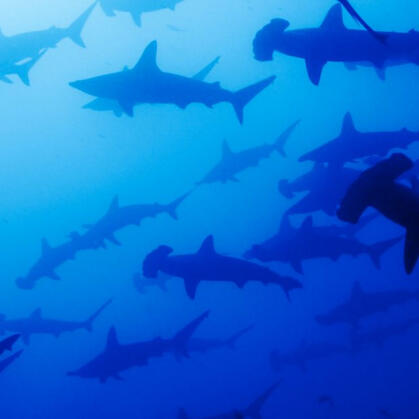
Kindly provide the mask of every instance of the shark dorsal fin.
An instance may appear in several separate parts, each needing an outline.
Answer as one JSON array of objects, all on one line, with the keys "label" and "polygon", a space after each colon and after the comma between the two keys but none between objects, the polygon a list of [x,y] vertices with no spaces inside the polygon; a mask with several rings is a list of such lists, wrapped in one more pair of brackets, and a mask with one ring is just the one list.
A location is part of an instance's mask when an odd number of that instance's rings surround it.
[{"label": "shark dorsal fin", "polygon": [[356,281],[353,285],[351,295],[352,299],[359,299],[360,296],[363,295],[363,291],[362,289],[359,281]]},{"label": "shark dorsal fin", "polygon": [[42,245],[42,255],[46,255],[51,251],[51,247],[48,242],[46,238],[43,238],[41,243]]},{"label": "shark dorsal fin", "polygon": [[231,149],[227,141],[228,140],[224,140],[222,146],[222,152],[223,158],[225,157],[229,157],[232,153]]},{"label": "shark dorsal fin", "polygon": [[110,207],[109,205],[108,213],[112,213],[119,209],[119,197],[116,195],[111,202]]},{"label": "shark dorsal fin", "polygon": [[304,220],[301,226],[301,230],[304,231],[311,230],[313,227],[313,217],[311,216],[307,216]]},{"label": "shark dorsal fin", "polygon": [[35,309],[33,312],[32,312],[30,317],[33,319],[40,319],[42,316],[42,309],[40,308]]},{"label": "shark dorsal fin", "polygon": [[357,131],[356,130],[353,120],[353,119],[350,113],[348,111],[345,115],[342,126],[342,130],[341,133],[344,134],[351,134]]},{"label": "shark dorsal fin", "polygon": [[341,5],[337,4],[330,9],[328,13],[321,26],[321,28],[330,31],[337,31],[344,30],[346,29],[343,22],[342,8]]},{"label": "shark dorsal fin", "polygon": [[120,345],[118,340],[116,330],[114,326],[112,327],[111,327],[108,333],[107,340],[106,348],[107,350],[116,348],[116,347]]},{"label": "shark dorsal fin", "polygon": [[198,252],[201,255],[210,255],[215,254],[214,241],[213,236],[211,235],[209,235],[203,242]]},{"label": "shark dorsal fin", "polygon": [[156,59],[157,53],[157,41],[152,41],[146,48],[143,53],[139,60],[133,69],[134,72],[144,72],[144,71],[148,72],[158,70]]}]

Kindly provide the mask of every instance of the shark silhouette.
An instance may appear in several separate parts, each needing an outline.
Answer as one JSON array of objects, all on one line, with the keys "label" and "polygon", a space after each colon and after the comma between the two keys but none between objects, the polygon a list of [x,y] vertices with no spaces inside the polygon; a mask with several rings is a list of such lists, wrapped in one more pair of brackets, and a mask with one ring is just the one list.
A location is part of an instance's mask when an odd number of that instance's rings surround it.
[{"label": "shark silhouette", "polygon": [[192,103],[201,103],[209,107],[222,102],[228,102],[232,104],[240,123],[242,123],[244,107],[257,95],[274,81],[275,76],[271,77],[247,87],[234,93],[222,88],[219,83],[209,83],[199,80],[165,72],[159,68],[156,61],[157,51],[157,41],[153,41],[146,48],[138,62],[133,68],[88,79],[71,82],[70,86],[90,95],[103,99],[117,101],[126,115],[133,116],[133,109],[135,105],[148,103],[153,104],[174,104],[183,109]]},{"label": "shark silhouette", "polygon": [[216,252],[212,236],[208,236],[203,242],[198,252],[193,254],[177,255],[172,256],[173,249],[167,246],[160,246],[146,257],[143,263],[143,275],[149,278],[156,277],[160,271],[175,277],[179,277],[183,279],[186,292],[190,299],[194,299],[199,285],[202,281],[219,282],[228,282],[233,283],[241,288],[249,281],[256,281],[265,284],[275,284],[281,287],[289,300],[289,294],[293,289],[302,288],[301,283],[293,278],[282,276],[273,271],[268,268],[240,259],[224,256]]}]

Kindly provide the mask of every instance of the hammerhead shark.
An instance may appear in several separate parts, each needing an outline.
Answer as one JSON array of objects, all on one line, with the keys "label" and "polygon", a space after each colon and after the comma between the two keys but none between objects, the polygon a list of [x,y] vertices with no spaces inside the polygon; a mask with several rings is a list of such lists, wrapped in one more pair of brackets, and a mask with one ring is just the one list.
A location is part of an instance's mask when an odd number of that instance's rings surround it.
[{"label": "hammerhead shark", "polygon": [[112,301],[108,300],[97,310],[85,320],[81,321],[74,321],[58,320],[46,318],[42,315],[42,310],[38,307],[28,318],[8,319],[3,315],[0,315],[0,330],[3,334],[6,331],[18,332],[25,344],[29,344],[30,338],[33,334],[45,334],[59,337],[62,333],[75,331],[80,329],[84,329],[91,332],[93,323],[101,313]]},{"label": "hammerhead shark", "polygon": [[419,300],[419,291],[413,291],[398,290],[392,291],[370,292],[363,291],[359,281],[356,281],[353,286],[351,294],[348,301],[338,305],[325,314],[316,316],[316,320],[319,324],[326,325],[332,325],[342,323],[346,323],[355,327],[359,325],[360,320],[371,315],[384,312],[396,305],[400,305],[413,300]]},{"label": "hammerhead shark", "polygon": [[100,5],[107,16],[111,17],[115,16],[115,11],[121,12],[125,12],[130,14],[135,24],[139,27],[141,27],[141,16],[143,13],[157,11],[163,9],[169,9],[174,10],[177,4],[183,0],[140,0],[142,1],[134,0],[99,0]]},{"label": "hammerhead shark", "polygon": [[145,104],[173,104],[183,109],[192,103],[201,103],[209,107],[222,102],[228,102],[232,104],[240,123],[243,123],[243,114],[245,106],[257,95],[275,80],[275,75],[236,92],[232,92],[222,88],[219,83],[211,83],[183,76],[162,71],[157,64],[157,41],[153,41],[146,48],[136,65],[131,69],[126,69],[122,71],[77,81],[71,82],[71,86],[83,92],[98,98],[117,101],[126,115],[133,116],[134,105]]},{"label": "hammerhead shark", "polygon": [[20,337],[20,334],[14,334],[5,339],[1,341],[0,342],[0,355],[1,355],[6,351],[11,351],[13,348],[13,346]]},{"label": "hammerhead shark", "polygon": [[23,33],[11,36],[6,36],[0,32],[0,68],[3,66],[16,64],[28,58],[33,59],[39,58],[41,52],[47,49],[55,48],[60,41],[67,38],[71,39],[77,46],[86,47],[81,37],[81,33],[86,23],[96,4],[95,2],[71,24],[65,28],[60,28],[53,26],[48,29]]},{"label": "hammerhead shark", "polygon": [[208,236],[203,242],[198,252],[191,254],[177,255],[171,256],[173,249],[167,246],[163,245],[150,253],[145,259],[143,263],[143,275],[149,278],[156,277],[160,271],[172,276],[181,278],[183,279],[186,292],[190,299],[194,299],[199,285],[202,281],[219,282],[226,282],[233,283],[242,289],[248,281],[256,281],[265,284],[273,284],[280,285],[289,300],[289,294],[293,289],[302,288],[301,282],[291,277],[282,276],[266,267],[243,260],[222,255],[216,252],[214,245],[213,236]]},{"label": "hammerhead shark", "polygon": [[[97,98],[82,107],[86,109],[90,109],[96,111],[112,111],[116,117],[120,117],[124,114],[124,110],[120,106],[118,101],[109,99],[101,98]],[[216,58],[194,75],[193,79],[197,80],[204,81],[208,75],[219,61],[220,57],[216,57]],[[129,69],[126,66],[124,69],[125,70]]]},{"label": "hammerhead shark", "polygon": [[419,191],[413,187],[409,187],[397,182],[396,179],[413,167],[413,161],[403,154],[394,154],[389,158],[384,160],[363,172],[360,176],[349,188],[343,200],[337,213],[341,220],[356,224],[361,216],[368,207],[373,207],[387,218],[406,229],[406,235],[404,253],[404,263],[405,269],[408,274],[412,273],[419,257]]},{"label": "hammerhead shark", "polygon": [[70,233],[67,241],[56,247],[52,247],[45,238],[42,241],[42,252],[41,256],[38,260],[30,269],[25,277],[20,277],[15,281],[18,287],[24,289],[32,289],[38,280],[45,277],[55,280],[61,279],[56,272],[57,268],[67,261],[75,259],[78,252],[85,250],[93,250],[107,247],[107,242],[120,246],[120,242],[116,239],[115,234],[119,230],[132,225],[139,226],[145,218],[154,218],[161,214],[168,214],[172,219],[178,220],[177,210],[179,206],[186,198],[190,194],[184,194],[168,204],[139,204],[124,206],[120,206],[118,196],[114,197],[105,215],[100,218],[97,222],[84,225],[86,231],[82,233],[74,232]]},{"label": "hammerhead shark", "polygon": [[344,163],[356,161],[372,156],[385,157],[392,149],[405,149],[412,143],[419,141],[419,132],[415,132],[404,129],[398,131],[380,132],[361,132],[356,129],[350,113],[346,113],[341,131],[338,137],[315,149],[301,156],[298,161],[305,161],[309,160],[319,163],[327,163],[335,165],[343,165]]},{"label": "hammerhead shark", "polygon": [[213,167],[198,183],[198,185],[218,182],[225,183],[228,181],[238,182],[237,174],[249,168],[257,166],[262,159],[266,159],[275,151],[285,157],[286,156],[284,148],[285,144],[299,122],[298,120],[285,130],[277,139],[273,144],[266,144],[237,152],[233,152],[226,141],[223,142],[222,155],[220,162]]},{"label": "hammerhead shark", "polygon": [[158,337],[149,341],[126,344],[120,343],[117,337],[115,326],[109,330],[106,347],[101,353],[83,366],[76,370],[70,372],[66,375],[73,376],[78,376],[82,378],[88,378],[99,379],[102,383],[106,382],[109,378],[113,378],[117,380],[122,380],[120,373],[134,367],[142,367],[148,364],[148,361],[152,358],[160,357],[168,353],[173,353],[177,358],[185,357],[189,357],[188,348],[188,343],[198,327],[208,316],[209,312],[207,311],[188,324],[171,338],[165,339]]},{"label": "hammerhead shark", "polygon": [[353,237],[343,236],[336,234],[337,228],[330,229],[329,226],[317,226],[313,225],[313,218],[310,216],[306,217],[300,228],[294,228],[289,221],[287,216],[284,216],[279,232],[271,238],[260,244],[255,245],[243,255],[248,259],[257,259],[264,262],[278,261],[291,264],[294,270],[299,273],[303,273],[302,262],[309,259],[328,258],[334,261],[338,260],[342,255],[350,255],[355,257],[361,254],[367,254],[378,269],[380,268],[380,262],[382,254],[401,240],[400,237],[379,242],[372,245],[366,245]]},{"label": "hammerhead shark", "polygon": [[[202,419],[244,419],[248,418],[257,419],[261,419],[261,411],[266,402],[271,396],[278,387],[280,383],[275,383],[264,392],[255,400],[251,403],[245,408],[240,410],[234,410],[216,415],[210,416],[206,416]],[[180,409],[178,415],[178,419],[191,419],[184,409]]]},{"label": "hammerhead shark", "polygon": [[404,64],[408,63],[419,64],[418,52],[419,32],[411,31],[407,33],[387,32],[374,32],[374,36],[364,30],[355,30],[346,28],[343,21],[341,4],[337,4],[331,8],[320,28],[286,30],[290,24],[286,19],[274,19],[258,32],[254,40],[253,47],[255,58],[260,61],[272,60],[274,50],[288,55],[304,59],[309,77],[313,84],[318,86],[324,66],[329,62],[354,63],[369,63],[378,69],[382,69],[389,63],[395,63]]}]

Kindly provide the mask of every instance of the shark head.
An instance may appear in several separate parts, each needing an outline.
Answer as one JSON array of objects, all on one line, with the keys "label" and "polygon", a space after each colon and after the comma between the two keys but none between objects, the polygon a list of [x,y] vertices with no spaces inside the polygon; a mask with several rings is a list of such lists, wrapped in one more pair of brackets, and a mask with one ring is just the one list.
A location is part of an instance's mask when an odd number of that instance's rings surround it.
[{"label": "shark head", "polygon": [[256,60],[261,61],[271,61],[273,58],[273,52],[275,49],[274,47],[283,33],[287,28],[289,26],[289,22],[283,19],[273,19],[272,21],[258,32],[254,40],[253,45],[253,49],[254,55]]},{"label": "shark head", "polygon": [[35,288],[34,287],[34,281],[33,281],[26,277],[20,277],[15,280],[17,287],[21,289],[27,289],[27,290]]},{"label": "shark head", "polygon": [[173,249],[168,246],[160,246],[146,257],[143,263],[143,273],[145,277],[150,278],[157,278],[157,277],[162,265],[170,254],[173,252]]}]

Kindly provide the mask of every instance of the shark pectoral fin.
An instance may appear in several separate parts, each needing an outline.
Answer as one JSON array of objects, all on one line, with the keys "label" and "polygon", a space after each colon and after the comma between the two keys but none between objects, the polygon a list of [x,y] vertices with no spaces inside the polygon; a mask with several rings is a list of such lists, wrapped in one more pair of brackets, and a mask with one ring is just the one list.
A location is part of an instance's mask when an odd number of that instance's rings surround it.
[{"label": "shark pectoral fin", "polygon": [[119,104],[124,113],[131,117],[133,117],[133,109],[134,105],[132,102],[122,101],[118,101]]},{"label": "shark pectoral fin", "polygon": [[0,80],[4,82],[9,84],[13,84],[13,81],[5,75],[1,75],[0,78]]},{"label": "shark pectoral fin", "polygon": [[311,82],[317,86],[319,84],[323,68],[326,63],[327,62],[316,59],[306,59],[306,68]]},{"label": "shark pectoral fin", "polygon": [[381,79],[379,80],[385,81],[386,79],[386,71],[385,67],[375,67],[375,69],[377,76]]},{"label": "shark pectoral fin", "polygon": [[130,13],[132,18],[132,19],[137,26],[140,27],[142,26],[142,23],[141,14],[136,13],[132,12],[134,13]]},{"label": "shark pectoral fin", "polygon": [[59,280],[61,279],[55,272],[51,272],[48,276],[50,279],[55,280]]},{"label": "shark pectoral fin", "polygon": [[101,1],[100,0],[100,5],[102,10],[106,16],[110,17],[114,17],[115,15],[115,14],[114,10],[110,7],[107,6],[105,2]]},{"label": "shark pectoral fin", "polygon": [[296,259],[297,260],[293,260],[290,262],[292,267],[296,272],[300,274],[304,274],[301,261]]},{"label": "shark pectoral fin", "polygon": [[184,284],[186,292],[189,298],[194,299],[195,299],[197,288],[199,284],[199,280],[195,279],[187,278],[185,279],[184,280]]}]

